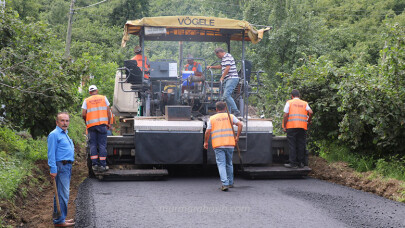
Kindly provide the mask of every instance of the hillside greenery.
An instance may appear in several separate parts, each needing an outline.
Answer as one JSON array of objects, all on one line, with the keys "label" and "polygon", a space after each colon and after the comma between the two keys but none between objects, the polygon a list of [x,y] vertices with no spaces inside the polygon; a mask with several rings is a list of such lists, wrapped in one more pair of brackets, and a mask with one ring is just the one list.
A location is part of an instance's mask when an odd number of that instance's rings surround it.
[{"label": "hillside greenery", "polygon": [[[28,178],[30,182],[35,181],[35,177],[31,176],[31,170],[34,166],[35,162],[39,160],[47,160],[47,144],[46,137],[43,136],[37,139],[33,139],[28,132],[17,132],[11,128],[4,125],[0,127],[0,199],[13,199],[15,191],[18,189],[19,184]],[[80,116],[71,115],[70,118],[69,135],[75,144],[76,145],[84,145],[85,139],[83,132],[85,130],[85,126]],[[56,126],[55,121],[52,127]]]},{"label": "hillside greenery", "polygon": [[[24,153],[32,160],[44,159],[44,138],[55,126],[54,117],[58,111],[68,111],[80,121],[78,114],[89,85],[96,84],[101,92],[112,102],[115,72],[116,68],[123,65],[123,61],[132,57],[134,47],[140,41],[133,36],[125,48],[120,48],[124,22],[128,20],[139,19],[145,16],[196,15],[223,17],[248,21],[260,29],[264,25],[273,27],[260,43],[247,45],[247,59],[252,60],[255,69],[264,70],[263,85],[258,95],[251,98],[250,103],[257,107],[260,114],[273,118],[275,134],[281,134],[282,110],[292,88],[298,89],[314,111],[314,120],[309,132],[311,150],[327,157],[345,151],[352,156],[371,159],[365,170],[379,169],[386,174],[391,161],[395,161],[396,166],[405,166],[405,105],[405,2],[401,0],[313,0],[147,0],[111,0],[89,7],[100,0],[76,0],[73,18],[71,54],[69,60],[63,59],[69,11],[70,0],[6,0],[6,7],[0,17],[0,131],[8,141],[0,142],[2,172],[25,166],[25,159],[17,154]],[[145,51],[150,60],[163,59],[178,59],[179,42],[146,42]],[[220,43],[190,43],[184,42],[185,54],[191,53],[197,58],[205,58],[208,65],[218,60],[213,53],[214,48],[227,46]],[[23,144],[15,143],[15,132],[27,131],[34,138],[25,140]],[[241,58],[240,45],[232,42],[231,54],[237,59]],[[14,176],[17,183],[26,173],[12,171],[20,176]],[[405,177],[405,171],[399,169],[399,176]],[[352,166],[356,166],[358,159],[351,159]],[[10,174],[2,174],[2,178],[10,178]],[[82,137],[79,130],[75,134],[78,138]],[[32,150],[24,150],[32,144]],[[6,196],[10,193],[0,193]]]}]

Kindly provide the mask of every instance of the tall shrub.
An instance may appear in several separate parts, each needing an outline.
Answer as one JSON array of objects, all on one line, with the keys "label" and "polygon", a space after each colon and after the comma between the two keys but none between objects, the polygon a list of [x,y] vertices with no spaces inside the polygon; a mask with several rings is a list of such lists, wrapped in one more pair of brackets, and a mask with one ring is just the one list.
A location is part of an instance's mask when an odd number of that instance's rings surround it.
[{"label": "tall shrub", "polygon": [[391,27],[390,31],[387,35],[387,47],[381,51],[381,63],[377,66],[369,66],[365,67],[355,66],[349,69],[351,76],[340,84],[339,95],[343,101],[339,111],[345,115],[340,124],[340,139],[350,145],[355,149],[368,150],[374,150],[379,153],[405,153],[405,144],[402,142],[405,137],[405,33],[405,29],[397,24]]},{"label": "tall shrub", "polygon": [[307,101],[315,112],[311,135],[317,140],[326,139],[333,141],[337,139],[358,152],[381,156],[388,153],[400,154],[405,152],[405,145],[402,141],[405,137],[405,44],[405,28],[394,24],[387,36],[387,47],[381,51],[381,64],[364,66],[359,64],[338,68],[334,67],[332,63],[321,57],[317,59],[306,58],[306,63],[291,74],[283,74],[284,82],[288,91],[294,88],[300,90],[303,99]]}]

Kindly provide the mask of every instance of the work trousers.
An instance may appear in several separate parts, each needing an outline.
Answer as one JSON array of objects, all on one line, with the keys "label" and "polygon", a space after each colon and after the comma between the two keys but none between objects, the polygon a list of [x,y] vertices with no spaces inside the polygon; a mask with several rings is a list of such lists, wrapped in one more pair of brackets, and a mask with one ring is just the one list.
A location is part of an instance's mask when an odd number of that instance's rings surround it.
[{"label": "work trousers", "polygon": [[[57,163],[56,161],[57,171],[57,175],[55,178],[58,194],[61,213],[61,216],[56,219],[53,219],[53,223],[56,224],[64,223],[67,215],[68,209],[69,194],[70,182],[71,176],[72,164],[68,163],[64,165],[62,162],[58,161]],[[54,196],[54,212],[56,215],[57,211],[56,198]]]},{"label": "work trousers", "polygon": [[307,131],[302,128],[289,128],[291,129],[287,129],[287,139],[289,147],[289,160],[290,164],[294,165],[298,165],[301,163],[305,163],[304,159],[305,155],[306,145],[306,132]]},{"label": "work trousers", "polygon": [[240,113],[233,98],[232,99],[232,94],[234,90],[238,84],[239,80],[239,78],[230,78],[224,81],[223,101],[224,99],[228,107],[230,113],[236,114]]},{"label": "work trousers", "polygon": [[221,181],[223,186],[233,185],[233,165],[232,160],[234,148],[215,148],[214,151],[215,151],[216,161]]},{"label": "work trousers", "polygon": [[107,152],[106,148],[107,138],[107,126],[103,124],[104,125],[98,125],[88,128],[89,141],[90,153],[93,167],[95,165],[102,166],[106,166],[106,160]]}]

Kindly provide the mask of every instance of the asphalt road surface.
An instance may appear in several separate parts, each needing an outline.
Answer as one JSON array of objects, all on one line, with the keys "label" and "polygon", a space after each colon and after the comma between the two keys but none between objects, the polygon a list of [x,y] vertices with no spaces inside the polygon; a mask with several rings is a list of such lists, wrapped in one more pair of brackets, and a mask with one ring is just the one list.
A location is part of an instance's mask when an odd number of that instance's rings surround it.
[{"label": "asphalt road surface", "polygon": [[251,227],[349,227],[405,227],[405,204],[389,200],[378,196],[331,183],[310,178],[282,180],[251,180],[236,178],[235,187],[226,192],[220,192],[219,176],[209,177],[171,177],[164,181],[129,181],[103,182],[96,179],[86,179],[80,187],[77,201],[76,227],[120,227]]}]

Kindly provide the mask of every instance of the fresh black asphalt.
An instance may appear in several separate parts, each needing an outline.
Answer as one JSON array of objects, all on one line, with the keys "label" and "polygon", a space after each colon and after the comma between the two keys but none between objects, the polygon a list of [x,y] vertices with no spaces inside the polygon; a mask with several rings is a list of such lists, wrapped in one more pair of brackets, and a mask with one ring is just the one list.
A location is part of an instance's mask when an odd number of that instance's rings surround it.
[{"label": "fresh black asphalt", "polygon": [[76,202],[76,227],[184,227],[353,227],[405,227],[405,204],[386,199],[375,195],[346,187],[311,178],[280,180],[249,180],[241,178],[236,178],[235,187],[226,192],[219,191],[220,183],[218,176],[171,177],[163,181],[100,181],[96,179],[87,179],[81,184]]}]

